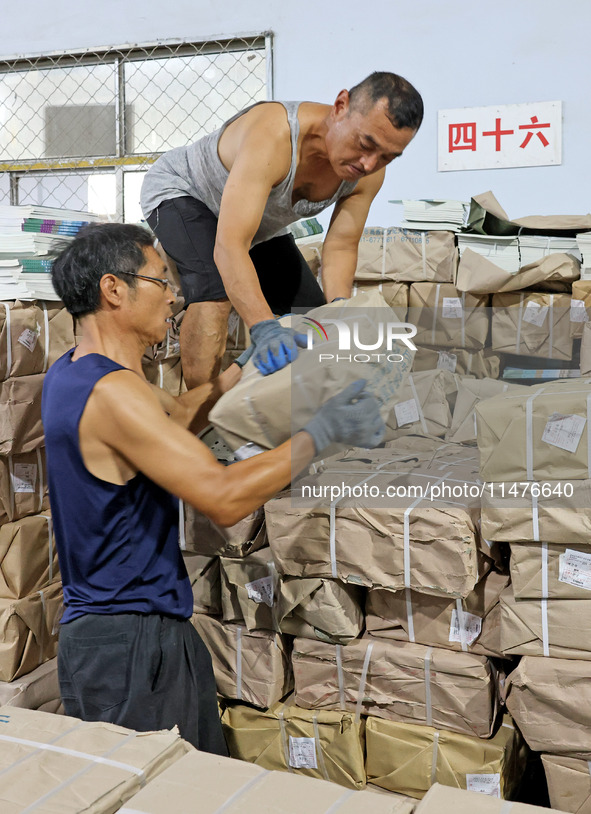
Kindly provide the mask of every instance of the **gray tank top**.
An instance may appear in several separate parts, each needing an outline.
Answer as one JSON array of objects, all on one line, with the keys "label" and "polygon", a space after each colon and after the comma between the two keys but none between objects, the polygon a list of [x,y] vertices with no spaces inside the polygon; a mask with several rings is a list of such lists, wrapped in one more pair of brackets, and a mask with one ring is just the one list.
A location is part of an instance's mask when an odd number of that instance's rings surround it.
[{"label": "gray tank top", "polygon": [[[188,146],[172,149],[161,156],[152,166],[146,175],[142,186],[140,204],[146,218],[165,200],[183,196],[191,196],[202,202],[218,217],[222,193],[229,174],[219,158],[218,151],[219,138],[227,126],[254,106],[252,105],[231,118],[219,129]],[[357,183],[343,181],[332,198],[317,202],[301,199],[292,206],[292,199],[297,159],[297,143],[300,129],[298,117],[299,102],[281,102],[287,111],[291,137],[292,159],[288,175],[270,192],[260,225],[252,241],[253,245],[287,232],[285,227],[300,219],[314,216],[353,191]]]}]

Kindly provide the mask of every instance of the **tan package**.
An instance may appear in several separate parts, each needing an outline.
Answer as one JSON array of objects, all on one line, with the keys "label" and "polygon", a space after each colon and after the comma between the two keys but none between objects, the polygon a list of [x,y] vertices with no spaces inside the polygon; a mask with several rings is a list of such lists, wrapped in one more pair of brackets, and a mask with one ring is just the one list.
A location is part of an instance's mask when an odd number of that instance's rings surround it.
[{"label": "tan package", "polygon": [[249,331],[246,325],[236,310],[232,307],[228,320],[228,333],[226,345],[226,351],[240,351],[241,354],[250,344],[250,340]]},{"label": "tan package", "polygon": [[145,376],[149,383],[153,384],[174,396],[179,396],[187,390],[182,374],[182,369],[180,357],[172,357],[170,358],[150,361],[142,360],[142,368]]},{"label": "tan package", "polygon": [[292,657],[296,690],[296,705],[305,708],[357,711],[378,717],[407,723],[424,724],[484,738],[490,737],[496,716],[496,688],[491,663],[484,657],[411,643],[391,641],[367,635],[343,648],[300,638],[295,639]]},{"label": "tan package", "polygon": [[384,299],[387,304],[394,310],[398,318],[402,321],[406,319],[408,300],[408,284],[386,280],[382,282],[353,282],[352,295],[355,296],[360,293],[365,292],[370,293],[377,290]]},{"label": "tan package", "polygon": [[536,286],[543,289],[546,283],[561,282],[569,283],[580,278],[580,263],[574,256],[563,253],[554,253],[522,267],[515,273],[505,270],[473,250],[466,248],[462,253],[459,263],[456,282],[458,290],[475,294],[500,293],[520,290]]},{"label": "tan package", "polygon": [[221,587],[219,558],[184,551],[182,555],[192,587],[194,608],[195,612],[204,613],[210,615],[220,615],[222,611],[221,594]]},{"label": "tan package", "polygon": [[545,754],[541,756],[546,777],[551,805],[573,814],[591,814],[591,773],[588,761],[562,756]]},{"label": "tan package", "polygon": [[[532,543],[526,544],[515,544],[511,546],[511,558],[510,562],[511,578],[514,596],[518,600],[539,600],[544,597],[552,600],[567,599],[591,600],[591,549],[585,546],[550,544],[546,542]],[[587,606],[581,605],[581,613]]]},{"label": "tan package", "polygon": [[376,794],[368,790],[353,792],[334,783],[281,771],[268,771],[259,765],[194,750],[165,771],[137,794],[118,813],[123,814],[195,814],[197,800],[199,814],[218,814],[223,810],[224,814],[277,814],[279,805],[281,814],[333,814],[369,814],[412,814],[416,801],[401,796]]},{"label": "tan package", "polygon": [[591,280],[575,280],[572,286],[572,296],[569,316],[571,337],[576,338],[582,338],[583,334],[584,326],[591,319]]},{"label": "tan package", "polygon": [[457,265],[457,252],[454,233],[446,231],[422,231],[396,227],[366,227],[359,244],[357,269],[355,275],[355,281],[376,281],[386,279],[402,282],[430,281],[437,282],[453,282]]},{"label": "tan package", "polygon": [[211,654],[218,692],[222,697],[243,701],[265,709],[273,705],[290,691],[293,685],[289,655],[289,645],[286,637],[269,631],[248,631],[244,626],[222,623],[219,619],[201,614],[193,614],[192,621]]},{"label": "tan package", "polygon": [[582,377],[591,374],[591,323],[585,323],[583,326],[583,330],[580,351],[580,371]]},{"label": "tan package", "polygon": [[38,447],[43,446],[44,439],[43,428],[41,420],[41,397],[44,374],[40,374],[6,379],[0,383],[0,455],[7,455],[33,451]]},{"label": "tan package", "polygon": [[422,433],[426,435],[443,436],[450,427],[452,419],[449,400],[457,392],[458,380],[456,376],[447,370],[425,371],[409,374],[405,383],[398,392],[396,400],[386,420],[387,428],[385,440],[389,441],[404,434]]},{"label": "tan package", "polygon": [[526,394],[508,392],[481,402],[476,407],[478,430],[478,444],[481,460],[480,472],[483,480],[492,482],[511,481],[533,481],[587,479],[591,477],[591,455],[587,438],[590,423],[587,417],[591,398],[591,378],[558,381],[531,387]]},{"label": "tan package", "polygon": [[468,230],[483,234],[497,235],[514,234],[531,231],[546,234],[556,231],[577,233],[591,229],[591,215],[560,215],[528,216],[510,221],[508,216],[491,191],[486,192],[472,197],[467,224]]},{"label": "tan package", "polygon": [[500,356],[486,349],[472,352],[463,349],[451,348],[444,350],[439,350],[420,345],[415,354],[412,371],[444,369],[456,374],[472,376],[479,378],[487,377],[493,379],[498,379],[500,371]]},{"label": "tan package", "polygon": [[259,508],[232,526],[228,527],[223,527],[216,524],[196,509],[188,504],[180,502],[180,546],[182,550],[210,556],[242,557],[261,548],[266,545],[266,534],[264,526],[264,510]]},{"label": "tan package", "polygon": [[375,636],[404,641],[413,641],[423,644],[486,655],[502,657],[500,638],[500,619],[499,596],[509,583],[509,577],[490,570],[477,584],[474,590],[463,600],[450,601],[444,598],[425,595],[412,591],[369,590],[366,605],[366,627],[368,632]]},{"label": "tan package", "polygon": [[60,573],[54,539],[51,515],[48,511],[46,514],[29,516],[14,522],[0,525],[0,599],[20,599],[45,588],[59,577]]},{"label": "tan package", "polygon": [[442,348],[461,348],[465,350],[479,350],[485,346],[489,330],[488,296],[477,296],[461,292],[450,283],[415,283],[410,287],[409,298],[408,322],[417,326],[416,344],[434,346]]},{"label": "tan package", "polygon": [[63,602],[61,582],[56,582],[46,588],[21,599],[14,600],[0,599],[0,630],[2,634],[0,641],[0,681],[9,682],[30,672],[45,661],[56,656],[57,648],[57,637]]},{"label": "tan package", "polygon": [[62,711],[57,666],[57,658],[53,658],[16,680],[9,682],[0,682],[0,705],[52,712]]},{"label": "tan package", "polygon": [[0,809],[4,812],[23,812],[28,809],[43,814],[60,811],[64,814],[112,814],[141,787],[189,751],[194,751],[190,745],[181,739],[176,728],[155,732],[137,732],[107,723],[85,723],[75,718],[3,705],[0,709],[2,724],[0,743]]},{"label": "tan package", "polygon": [[394,792],[420,798],[437,782],[451,787],[475,791],[495,797],[508,799],[517,786],[525,768],[526,748],[508,715],[493,738],[486,740],[428,727],[383,720],[369,716],[366,723],[367,760],[366,765],[368,781]]},{"label": "tan package", "polygon": [[456,443],[464,443],[475,444],[477,439],[477,426],[475,408],[477,404],[486,399],[505,392],[529,392],[529,388],[518,385],[514,385],[490,378],[476,379],[463,378],[458,383],[457,395],[451,425],[445,436],[446,440]]},{"label": "tan package", "polygon": [[364,755],[364,723],[356,720],[352,713],[336,711],[312,711],[299,708],[292,704],[280,702],[265,712],[245,705],[231,704],[223,711],[222,722],[225,736],[231,757],[254,763],[268,770],[290,771],[300,775],[328,780],[349,788],[362,789],[366,782]]},{"label": "tan package", "polygon": [[479,794],[439,784],[435,784],[427,793],[415,810],[415,814],[510,814],[561,814],[565,813],[555,810],[517,802],[509,803],[498,798],[485,794]]},{"label": "tan package", "polygon": [[46,372],[48,367],[75,344],[72,317],[60,303],[30,302],[0,302],[0,379],[27,376]]},{"label": "tan package", "polygon": [[560,599],[536,600],[515,600],[511,586],[501,596],[501,647],[505,656],[520,655],[549,656],[553,658],[565,658],[591,660],[591,601]]},{"label": "tan package", "polygon": [[31,514],[37,514],[49,509],[49,499],[47,483],[45,448],[39,447],[31,452],[4,456],[0,456],[0,524],[16,520]]},{"label": "tan package", "polygon": [[322,258],[322,250],[323,242],[319,235],[318,238],[310,242],[298,241],[296,245],[303,256],[310,269],[316,278],[320,277]]},{"label": "tan package", "polygon": [[570,333],[570,311],[571,299],[569,294],[554,294],[542,292],[495,294],[492,300],[492,349],[517,355],[568,360],[572,359],[572,339]]},{"label": "tan package", "polygon": [[[361,378],[365,378],[367,391],[373,393],[380,401],[382,417],[386,417],[412,363],[413,352],[400,339],[389,343],[384,323],[400,321],[377,291],[362,293],[348,300],[335,302],[313,310],[304,316],[285,317],[280,322],[311,336],[315,344],[313,348],[303,348],[294,362],[270,376],[262,376],[251,360],[245,365],[242,380],[222,397],[209,413],[210,421],[227,444],[239,453],[246,443],[253,443],[262,450],[272,448],[289,439],[295,431],[301,429],[327,400]],[[339,328],[331,322],[340,319],[342,329],[347,334],[351,352],[344,351],[343,343],[339,344]],[[356,336],[365,347],[372,346],[372,352],[355,352],[354,340]],[[314,319],[326,332],[327,339],[312,329],[310,319]],[[382,344],[375,348],[376,339],[382,336]],[[351,357],[352,361],[338,362],[344,356]],[[384,360],[391,355],[391,361]]]},{"label": "tan package", "polygon": [[[521,659],[517,668],[506,678],[506,701],[508,709],[532,750],[542,752],[551,752],[591,760],[591,688],[589,662],[572,658],[550,658],[527,656]],[[581,617],[579,611],[574,618],[578,621]]]}]

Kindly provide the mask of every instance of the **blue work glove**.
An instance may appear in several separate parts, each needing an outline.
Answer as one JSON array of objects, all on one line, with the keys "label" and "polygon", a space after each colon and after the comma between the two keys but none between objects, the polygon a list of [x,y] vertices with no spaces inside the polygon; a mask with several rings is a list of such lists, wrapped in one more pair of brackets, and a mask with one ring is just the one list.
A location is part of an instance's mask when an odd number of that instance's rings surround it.
[{"label": "blue work glove", "polygon": [[250,335],[254,350],[253,361],[258,370],[264,375],[269,375],[283,368],[296,359],[298,355],[298,347],[305,347],[307,343],[307,336],[297,332],[293,329],[281,326],[275,319],[261,321],[250,328]]},{"label": "blue work glove", "polygon": [[337,301],[341,301],[347,299],[343,297],[336,297],[331,300],[331,303],[333,303]]},{"label": "blue work glove", "polygon": [[318,411],[314,417],[303,429],[311,435],[318,453],[332,443],[337,442],[352,446],[372,448],[381,443],[385,433],[385,424],[379,413],[379,405],[374,396],[364,391],[366,379],[359,379],[351,384],[340,393],[328,400]]},{"label": "blue work glove", "polygon": [[250,359],[254,351],[254,346],[252,343],[248,348],[241,353],[234,361],[235,365],[236,364],[242,369]]}]

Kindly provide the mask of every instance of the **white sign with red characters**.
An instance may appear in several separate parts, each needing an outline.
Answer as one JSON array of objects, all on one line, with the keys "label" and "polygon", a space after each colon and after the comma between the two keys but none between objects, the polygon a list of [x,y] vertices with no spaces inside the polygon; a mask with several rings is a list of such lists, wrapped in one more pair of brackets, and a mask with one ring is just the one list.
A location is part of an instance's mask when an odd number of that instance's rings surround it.
[{"label": "white sign with red characters", "polygon": [[558,101],[442,110],[438,114],[438,171],[443,171],[556,165],[562,163],[562,103]]}]

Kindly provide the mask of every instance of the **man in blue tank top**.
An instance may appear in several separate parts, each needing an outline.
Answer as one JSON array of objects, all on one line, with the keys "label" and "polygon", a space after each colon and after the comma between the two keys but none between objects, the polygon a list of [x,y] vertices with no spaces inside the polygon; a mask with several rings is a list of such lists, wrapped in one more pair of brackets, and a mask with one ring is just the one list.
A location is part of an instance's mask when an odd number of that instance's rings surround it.
[{"label": "man in blue tank top", "polygon": [[55,260],[52,271],[54,288],[78,323],[80,343],[53,364],[44,380],[42,412],[45,433],[50,500],[63,585],[65,610],[60,633],[58,660],[60,687],[66,713],[87,720],[108,721],[142,731],[179,726],[182,735],[199,749],[225,754],[210,656],[190,621],[193,605],[191,588],[178,545],[178,498],[188,502],[217,523],[228,527],[255,510],[290,482],[292,472],[304,468],[316,453],[334,441],[370,447],[380,442],[384,429],[376,400],[364,392],[361,380],[327,402],[301,432],[274,450],[224,467],[195,435],[205,425],[209,409],[242,375],[236,363],[217,379],[175,398],[147,383],[140,363],[146,347],[164,340],[174,298],[166,277],[166,266],[152,245],[152,236],[139,226],[101,223],[86,227]]},{"label": "man in blue tank top", "polygon": [[[274,373],[298,356],[298,340],[293,331],[278,324],[272,317],[297,307],[310,308],[335,299],[350,297],[359,243],[371,204],[382,185],[386,166],[401,154],[422,123],[423,111],[422,97],[408,81],[393,73],[375,72],[349,91],[341,90],[332,106],[308,102],[270,102],[253,105],[195,143],[171,150],[160,157],[146,174],[140,200],[145,217],[178,268],[187,309],[180,335],[183,372],[190,387],[209,380],[218,373],[225,348],[229,310],[234,306],[250,330],[256,367],[264,374]],[[317,213],[336,204],[322,249],[322,292],[285,226],[297,220]]]}]

